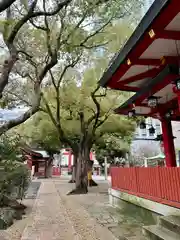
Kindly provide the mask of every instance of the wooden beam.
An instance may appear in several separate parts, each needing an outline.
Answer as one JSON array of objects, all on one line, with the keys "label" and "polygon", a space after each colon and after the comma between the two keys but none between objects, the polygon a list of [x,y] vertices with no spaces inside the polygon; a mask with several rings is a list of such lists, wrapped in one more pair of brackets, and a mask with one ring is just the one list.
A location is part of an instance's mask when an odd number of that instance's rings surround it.
[{"label": "wooden beam", "polygon": [[132,61],[133,66],[134,65],[138,65],[149,66],[157,66],[161,65],[161,60],[157,59],[138,59],[134,61]]},{"label": "wooden beam", "polygon": [[165,39],[174,40],[180,40],[180,31],[175,31],[163,30],[159,31],[159,29],[156,34],[156,30],[155,33],[156,35],[157,33],[156,39],[157,38]]},{"label": "wooden beam", "polygon": [[158,74],[161,69],[159,68],[154,68],[152,69],[151,69],[142,73],[136,75],[131,77],[124,80],[119,81],[119,84],[122,85],[128,84],[134,82],[147,78],[152,78],[154,77]]},{"label": "wooden beam", "polygon": [[159,66],[163,65],[168,64],[178,63],[179,62],[179,58],[174,56],[164,56],[160,59],[139,59],[132,61],[132,65],[136,65],[149,66]]},{"label": "wooden beam", "polygon": [[139,91],[139,88],[135,87],[133,87],[125,85],[121,85],[121,82],[116,82],[114,83],[110,83],[109,86],[111,89],[116,90],[120,90],[130,92],[135,92]]}]

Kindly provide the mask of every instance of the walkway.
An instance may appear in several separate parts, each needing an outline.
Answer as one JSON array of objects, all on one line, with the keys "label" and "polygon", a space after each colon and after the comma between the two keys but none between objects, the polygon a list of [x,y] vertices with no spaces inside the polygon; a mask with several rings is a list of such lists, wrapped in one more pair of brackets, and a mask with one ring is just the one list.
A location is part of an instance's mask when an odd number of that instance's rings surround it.
[{"label": "walkway", "polygon": [[[81,204],[74,200],[73,202],[74,196],[66,196],[66,192],[73,186],[70,184],[63,184],[64,180],[52,179],[50,180],[43,180],[33,209],[32,215],[23,233],[21,240],[99,240],[103,240],[116,239],[108,229],[98,224],[97,223],[82,206]],[[83,200],[83,195],[81,197]]]}]

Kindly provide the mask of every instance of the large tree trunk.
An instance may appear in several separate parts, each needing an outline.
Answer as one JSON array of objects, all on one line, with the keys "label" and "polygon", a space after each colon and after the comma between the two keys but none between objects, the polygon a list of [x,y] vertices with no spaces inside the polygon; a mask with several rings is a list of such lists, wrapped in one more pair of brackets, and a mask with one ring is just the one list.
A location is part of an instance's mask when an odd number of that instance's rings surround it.
[{"label": "large tree trunk", "polygon": [[51,159],[44,164],[46,164],[45,171],[45,178],[49,178],[52,177],[52,163],[53,159]]},{"label": "large tree trunk", "polygon": [[88,147],[85,147],[85,149],[81,149],[79,152],[79,153],[76,166],[76,172],[75,185],[75,189],[70,192],[69,195],[72,194],[86,194],[88,191],[88,182],[87,178],[88,164],[88,159],[87,155],[89,151]]}]

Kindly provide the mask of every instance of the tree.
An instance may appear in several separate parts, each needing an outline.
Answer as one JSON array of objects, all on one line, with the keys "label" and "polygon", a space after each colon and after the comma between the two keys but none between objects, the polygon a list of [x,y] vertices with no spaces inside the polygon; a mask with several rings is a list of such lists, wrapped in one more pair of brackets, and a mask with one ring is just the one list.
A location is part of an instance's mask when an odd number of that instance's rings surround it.
[{"label": "tree", "polygon": [[[113,46],[120,42],[123,43],[122,32],[118,38],[114,35],[112,30],[118,27],[119,22],[116,22],[117,18],[116,14],[122,18],[126,15],[123,8],[127,3],[126,1],[117,6],[110,4],[105,8],[101,8],[101,15],[96,16],[92,30],[87,32],[87,35],[83,36],[79,34],[78,38],[75,43],[75,45],[73,40],[69,45],[71,48],[71,58],[67,59],[66,63],[61,64],[57,71],[50,71],[51,83],[51,88],[44,91],[42,99],[44,104],[41,109],[48,114],[57,130],[60,141],[71,147],[77,160],[76,169],[76,188],[75,192],[87,192],[87,165],[90,150],[94,142],[96,141],[95,136],[102,136],[103,132],[98,129],[109,119],[113,122],[112,110],[117,104],[114,99],[119,100],[118,105],[121,101],[115,93],[108,99],[106,93],[98,86],[96,84],[105,68],[108,64],[108,60],[117,49],[119,46],[115,48]],[[51,94],[54,96],[54,104],[49,104],[47,100]],[[86,71],[85,78],[79,69],[87,68],[87,65],[90,69]],[[76,48],[83,45],[86,50],[84,54]],[[72,136],[69,130],[72,126],[76,126],[73,132],[77,134]],[[126,94],[123,98],[124,101],[130,95]],[[127,37],[130,31],[126,31],[126,35],[123,37]],[[103,99],[103,102],[107,101],[105,105],[101,105]],[[131,131],[134,128],[130,123]],[[75,121],[73,125],[70,119]],[[96,64],[96,68],[91,67]],[[109,106],[109,101],[113,105]],[[66,124],[66,128],[64,130],[64,124]],[[125,27],[122,23],[121,27]],[[113,6],[112,8],[108,6]],[[94,82],[90,84],[93,80]]]},{"label": "tree", "polygon": [[[72,79],[68,81],[67,79],[61,86],[58,98],[54,89],[50,88],[44,93],[44,106],[41,107],[46,111],[57,130],[59,136],[60,142],[64,143],[72,148],[73,152],[77,159],[76,176],[76,192],[87,192],[87,173],[88,163],[91,147],[92,149],[94,143],[104,136],[105,133],[118,132],[121,136],[125,136],[134,130],[134,126],[133,122],[126,118],[114,114],[112,109],[125,100],[125,95],[109,91],[105,92],[96,85],[97,78],[95,76],[95,69],[89,69],[85,74],[80,86],[78,86],[77,82]],[[49,99],[49,103],[48,104],[45,98],[47,95]],[[52,96],[52,101],[50,100],[50,96]]]},{"label": "tree", "polygon": [[[52,88],[47,89],[45,95],[47,94],[49,101],[47,105],[47,114],[40,112],[35,116],[19,127],[18,131],[23,136],[27,143],[44,147],[47,151],[49,148],[59,150],[62,145],[65,147],[71,147],[76,160],[77,160],[77,165],[83,162],[87,168],[90,152],[91,149],[103,149],[106,155],[108,152],[109,157],[119,156],[120,152],[123,154],[128,151],[131,138],[135,125],[133,121],[121,116],[115,115],[112,110],[116,105],[125,100],[125,96],[123,94],[119,96],[116,92],[107,92],[106,96],[97,96],[98,101],[100,102],[100,113],[97,113],[97,107],[94,102],[93,99],[96,95],[92,97],[92,89],[96,87],[96,79],[91,79],[91,83],[87,84],[90,75],[91,77],[93,73],[89,70],[81,86],[78,86],[74,80],[65,81],[60,92],[60,96],[59,100],[61,104],[61,121],[60,119],[61,127],[60,131],[63,136],[58,133],[59,128],[55,125],[56,107],[56,101],[54,92]],[[76,181],[85,181],[80,179],[82,173],[76,172]],[[99,114],[97,122],[98,126],[94,126],[97,114]],[[87,177],[87,169],[83,173],[84,173]],[[42,104],[41,108],[46,108]],[[81,115],[83,115],[83,119],[81,119]],[[83,189],[83,191],[87,191],[87,189]],[[48,119],[46,114],[50,117]]]},{"label": "tree", "polygon": [[144,166],[144,161],[146,158],[153,157],[159,154],[160,153],[160,149],[159,144],[157,141],[152,141],[148,140],[145,142],[138,143],[138,140],[137,140],[133,142],[131,146],[131,165],[136,166]]},{"label": "tree", "polygon": [[60,151],[61,146],[56,129],[50,120],[46,115],[41,112],[39,112],[25,123],[22,124],[17,128],[13,130],[14,135],[20,136],[25,145],[26,144],[32,147],[39,148],[41,148],[48,152],[51,155]]},{"label": "tree", "polygon": [[[128,131],[124,134],[122,134],[118,132],[109,133],[104,135],[104,136],[97,140],[93,147],[94,151],[95,149],[97,159],[101,166],[104,162],[104,158],[107,157],[107,159],[108,163],[112,164],[116,164],[115,159],[125,159],[127,154],[130,150],[130,144],[132,139],[132,135],[133,131],[130,131],[126,130]],[[123,127],[126,128],[126,126]]]},{"label": "tree", "polygon": [[[11,128],[25,121],[38,111],[41,99],[40,88],[45,84],[44,80],[49,70],[57,64],[58,60],[58,52],[60,47],[62,47],[60,40],[61,30],[61,26],[54,31],[54,26],[53,24],[58,22],[58,17],[61,11],[73,2],[70,0],[65,0],[58,3],[55,1],[48,1],[43,0],[43,2],[37,0],[31,1],[21,0],[23,1],[1,1],[0,11],[6,10],[2,14],[2,19],[0,23],[0,30],[3,37],[2,46],[4,54],[1,59],[0,92],[1,105],[6,106],[8,101],[11,100],[12,94],[14,97],[13,99],[15,106],[23,102],[28,105],[28,110],[20,117],[7,122],[7,123],[0,127],[0,134],[2,134]],[[26,96],[20,101],[22,95],[21,91],[25,92]],[[53,42],[53,48],[49,45]],[[15,91],[20,87],[20,91]]]},{"label": "tree", "polygon": [[[58,52],[61,60],[53,71],[49,70],[49,78],[41,93],[42,99],[42,104],[40,109],[49,115],[57,131],[60,142],[65,143],[72,148],[75,156],[78,157],[76,187],[77,190],[87,192],[87,161],[89,158],[89,152],[94,142],[97,134],[100,136],[104,133],[98,129],[109,119],[113,120],[111,115],[112,109],[116,106],[115,99],[119,100],[118,105],[121,100],[115,94],[111,97],[105,99],[106,93],[104,94],[102,89],[94,82],[90,85],[91,78],[97,82],[106,64],[107,67],[107,61],[102,61],[100,66],[96,60],[96,64],[100,67],[92,70],[90,62],[102,51],[107,49],[110,41],[107,38],[111,25],[116,25],[116,20],[122,18],[130,14],[124,6],[132,6],[134,1],[124,1],[120,2],[112,1],[105,2],[101,1],[91,1],[89,0],[80,4],[75,2],[72,9],[64,8],[59,16],[61,24],[61,47]],[[89,80],[86,76],[82,78],[82,73],[87,66],[91,68],[87,73]],[[75,123],[73,138],[69,129],[73,127],[70,117]],[[108,59],[112,53],[106,56],[106,50],[102,55]],[[52,52],[53,44],[49,44],[49,51]],[[53,102],[49,102],[50,96],[52,96]],[[50,39],[50,43],[53,43],[53,39]],[[62,127],[66,122],[66,128]],[[69,22],[74,22],[70,26]],[[56,28],[60,27],[56,23]],[[73,96],[74,92],[78,95]],[[98,69],[98,75],[95,74]],[[91,106],[88,105],[90,100]],[[68,96],[70,91],[71,96]],[[102,100],[105,104],[102,105]],[[81,69],[79,72],[77,68]],[[67,93],[65,96],[63,92]],[[110,107],[109,101],[112,105]],[[82,164],[83,168],[80,167]]]},{"label": "tree", "polygon": [[[85,1],[78,1],[66,0],[58,2],[55,0],[49,1],[41,0],[28,1],[26,0],[16,1],[7,0],[0,3],[0,12],[2,12],[2,19],[0,23],[0,30],[3,36],[2,48],[4,49],[5,54],[1,59],[0,96],[3,107],[12,100],[11,107],[23,103],[29,107],[27,111],[20,117],[0,127],[0,135],[9,129],[25,121],[39,110],[39,106],[41,98],[40,88],[47,83],[45,81],[48,71],[54,67],[59,60],[66,62],[72,57],[72,53],[77,56],[70,65],[73,67],[81,55],[85,58],[84,52],[80,49],[88,49],[94,47],[98,48],[100,45],[106,45],[105,40],[102,44],[103,36],[102,33],[101,44],[97,41],[95,45],[92,44],[98,31],[103,32],[103,27],[114,21],[118,18],[129,17],[136,1],[137,9],[141,3],[141,0],[121,1],[112,1],[101,0],[93,1],[89,0]],[[21,88],[26,93],[26,97],[23,98],[20,91],[16,92],[16,88]],[[10,86],[10,90],[5,93],[5,88]],[[31,89],[31,97],[27,90]],[[75,24],[68,24],[73,21]],[[95,32],[90,31],[96,28]],[[29,46],[36,46],[34,48]]]}]

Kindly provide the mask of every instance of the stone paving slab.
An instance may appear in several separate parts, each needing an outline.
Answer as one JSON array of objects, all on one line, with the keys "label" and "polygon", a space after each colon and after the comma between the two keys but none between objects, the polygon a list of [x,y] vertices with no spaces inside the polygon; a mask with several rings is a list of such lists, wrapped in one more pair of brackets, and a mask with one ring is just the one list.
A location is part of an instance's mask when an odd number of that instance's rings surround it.
[{"label": "stone paving slab", "polygon": [[33,216],[33,221],[27,225],[23,233],[21,240],[77,240],[81,239],[79,235],[75,232],[72,224],[69,220],[67,215],[66,210],[63,205],[59,198],[57,191],[54,184],[52,180],[46,181],[42,181],[36,201],[34,207],[32,214]]}]

